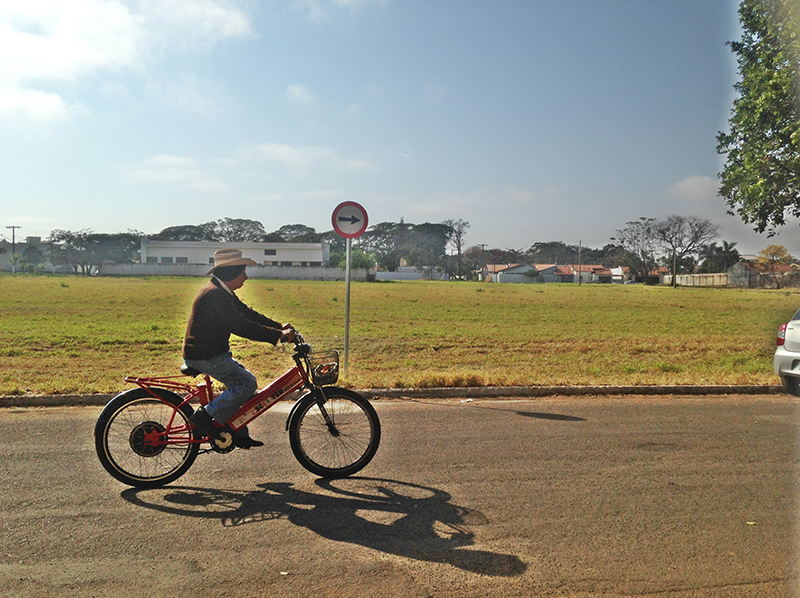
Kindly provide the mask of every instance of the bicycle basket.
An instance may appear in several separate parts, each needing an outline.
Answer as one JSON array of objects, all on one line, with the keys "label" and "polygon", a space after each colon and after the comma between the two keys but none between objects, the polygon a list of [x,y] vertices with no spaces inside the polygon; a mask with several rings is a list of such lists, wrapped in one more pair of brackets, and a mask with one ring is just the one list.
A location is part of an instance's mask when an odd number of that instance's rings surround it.
[{"label": "bicycle basket", "polygon": [[313,353],[309,355],[309,361],[311,374],[314,384],[319,385],[326,385],[333,384],[338,381],[339,367],[339,351],[325,351],[327,352]]}]

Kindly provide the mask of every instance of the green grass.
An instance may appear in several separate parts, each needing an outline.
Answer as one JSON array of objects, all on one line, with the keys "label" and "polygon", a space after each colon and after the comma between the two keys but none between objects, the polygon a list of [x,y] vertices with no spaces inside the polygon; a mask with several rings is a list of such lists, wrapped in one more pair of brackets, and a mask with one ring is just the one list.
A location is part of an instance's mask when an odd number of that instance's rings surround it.
[{"label": "green grass", "polygon": [[[794,290],[742,290],[603,285],[510,285],[419,281],[352,284],[349,373],[342,383],[353,387],[399,387],[526,385],[777,384],[771,364],[776,328],[800,307],[800,295]],[[169,375],[177,372],[185,323],[194,295],[205,280],[196,278],[101,278],[0,275],[0,395],[113,392],[125,387],[124,375]],[[239,294],[247,304],[277,320],[294,323],[317,348],[343,348],[345,295],[344,283],[249,280]],[[289,353],[261,343],[235,339],[233,353],[263,381],[292,365]]]}]

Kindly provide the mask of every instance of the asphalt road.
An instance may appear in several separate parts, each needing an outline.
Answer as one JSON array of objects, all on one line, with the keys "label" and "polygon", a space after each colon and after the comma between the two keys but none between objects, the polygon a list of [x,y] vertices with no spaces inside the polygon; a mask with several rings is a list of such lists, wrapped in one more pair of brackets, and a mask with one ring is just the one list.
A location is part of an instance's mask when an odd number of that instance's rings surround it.
[{"label": "asphalt road", "polygon": [[191,470],[173,485],[157,490],[128,489],[103,472],[93,451],[92,432],[99,407],[0,409],[0,437],[3,441],[0,489],[0,597],[238,596],[435,597],[495,596],[796,598],[798,594],[798,440],[800,401],[785,395],[706,397],[572,397],[513,400],[377,400],[384,433],[380,452],[359,478],[324,483],[304,471],[292,457],[283,425],[288,405],[281,404],[252,425],[253,435],[268,442],[264,448],[201,456]]}]

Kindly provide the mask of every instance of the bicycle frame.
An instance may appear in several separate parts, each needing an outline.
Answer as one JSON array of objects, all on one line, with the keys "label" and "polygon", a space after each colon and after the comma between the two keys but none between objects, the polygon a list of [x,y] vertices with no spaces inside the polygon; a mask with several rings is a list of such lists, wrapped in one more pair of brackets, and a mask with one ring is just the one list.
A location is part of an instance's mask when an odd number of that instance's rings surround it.
[{"label": "bicycle frame", "polygon": [[[211,376],[202,373],[203,381],[197,384],[178,381],[181,377],[177,376],[155,377],[126,377],[124,381],[138,385],[159,401],[165,400],[152,389],[159,388],[186,395],[170,419],[167,429],[161,433],[153,432],[154,438],[145,438],[145,444],[150,445],[201,443],[208,439],[194,439],[190,433],[188,437],[174,435],[190,432],[190,428],[186,425],[174,426],[175,413],[186,404],[196,399],[203,406],[208,405],[214,398]],[[225,425],[218,425],[222,428],[227,427],[235,431],[242,428],[273,406],[279,401],[293,392],[302,388],[307,388],[312,391],[318,387],[313,384],[309,372],[308,353],[299,349],[308,345],[298,345],[298,349],[292,356],[296,364],[256,393],[244,404]]]}]

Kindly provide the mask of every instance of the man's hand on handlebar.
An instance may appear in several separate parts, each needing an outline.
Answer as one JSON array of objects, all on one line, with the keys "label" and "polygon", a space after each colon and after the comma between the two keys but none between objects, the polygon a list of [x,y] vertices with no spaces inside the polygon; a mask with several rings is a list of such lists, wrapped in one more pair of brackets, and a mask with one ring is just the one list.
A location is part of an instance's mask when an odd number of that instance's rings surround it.
[{"label": "man's hand on handlebar", "polygon": [[281,342],[290,342],[290,343],[295,341],[295,330],[289,325],[284,325],[281,331],[282,333]]}]

